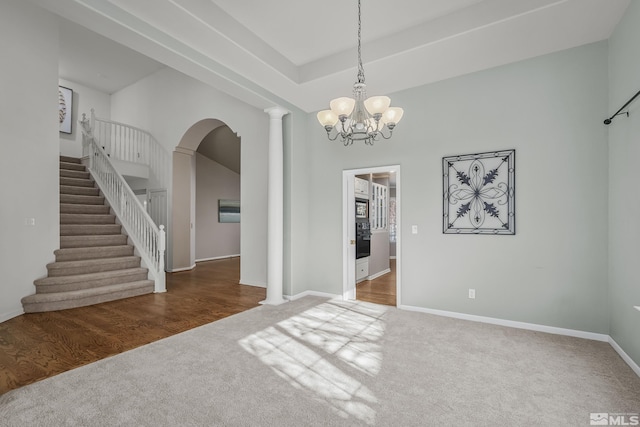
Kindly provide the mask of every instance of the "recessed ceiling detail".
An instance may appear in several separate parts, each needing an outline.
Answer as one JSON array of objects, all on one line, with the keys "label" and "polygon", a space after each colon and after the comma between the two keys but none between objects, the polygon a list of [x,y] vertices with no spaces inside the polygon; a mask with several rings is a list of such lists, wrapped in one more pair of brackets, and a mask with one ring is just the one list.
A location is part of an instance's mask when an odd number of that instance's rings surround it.
[{"label": "recessed ceiling detail", "polygon": [[[328,99],[335,98],[349,90],[357,65],[354,60],[355,38],[353,23],[357,13],[357,0],[325,0],[320,4],[295,0],[155,0],[152,8],[145,3],[122,0],[31,0],[45,8],[161,63],[202,81],[260,108],[264,108],[277,104],[310,112],[322,109]],[[622,16],[630,0],[395,0],[367,0],[363,13],[362,44],[364,66],[372,83],[368,91],[381,95],[585,44],[607,39]],[[113,72],[98,70],[104,74],[113,78]]]}]

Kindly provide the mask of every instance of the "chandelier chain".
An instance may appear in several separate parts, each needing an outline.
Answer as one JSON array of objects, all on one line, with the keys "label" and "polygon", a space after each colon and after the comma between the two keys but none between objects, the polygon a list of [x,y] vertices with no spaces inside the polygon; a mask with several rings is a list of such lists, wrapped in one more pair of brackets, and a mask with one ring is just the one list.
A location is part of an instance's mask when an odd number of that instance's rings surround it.
[{"label": "chandelier chain", "polygon": [[353,86],[353,98],[345,97],[333,99],[330,103],[330,110],[324,110],[317,113],[318,122],[326,129],[328,140],[333,141],[338,139],[346,145],[352,145],[356,140],[368,145],[373,145],[375,141],[383,139],[390,139],[396,126],[403,114],[402,108],[390,107],[390,98],[386,96],[377,96],[367,97],[364,70],[362,59],[362,44],[361,33],[362,29],[361,6],[361,0],[357,0],[358,10],[357,49],[357,80]]},{"label": "chandelier chain", "polygon": [[358,83],[365,83],[364,69],[362,64],[361,53],[361,0],[358,0],[358,71],[357,75]]}]

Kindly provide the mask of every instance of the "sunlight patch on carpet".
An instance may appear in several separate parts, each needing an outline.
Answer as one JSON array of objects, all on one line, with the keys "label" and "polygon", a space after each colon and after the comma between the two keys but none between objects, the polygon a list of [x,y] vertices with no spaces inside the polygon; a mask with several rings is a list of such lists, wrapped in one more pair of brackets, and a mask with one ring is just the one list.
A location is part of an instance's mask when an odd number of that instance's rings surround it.
[{"label": "sunlight patch on carpet", "polygon": [[[242,339],[238,342],[245,350],[254,355],[295,388],[312,392],[341,416],[347,418],[351,416],[370,424],[374,424],[376,412],[371,406],[378,402],[370,389],[344,371],[354,369],[373,377],[381,370],[382,358],[381,346],[377,341],[384,335],[385,325],[383,318],[386,307],[357,302],[346,302],[333,300],[319,305]],[[328,355],[334,358],[334,363],[327,360]],[[337,366],[336,362],[346,366]]]}]

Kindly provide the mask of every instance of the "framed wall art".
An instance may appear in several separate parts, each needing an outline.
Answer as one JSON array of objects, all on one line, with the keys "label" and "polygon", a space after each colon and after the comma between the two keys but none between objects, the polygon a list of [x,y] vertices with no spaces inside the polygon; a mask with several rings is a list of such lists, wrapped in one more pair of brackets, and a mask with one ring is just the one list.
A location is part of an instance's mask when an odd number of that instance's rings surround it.
[{"label": "framed wall art", "polygon": [[218,199],[218,223],[240,223],[240,200],[230,200]]},{"label": "framed wall art", "polygon": [[65,87],[59,86],[58,94],[59,96],[59,123],[60,125],[59,130],[61,133],[72,134],[72,120],[73,98],[73,90]]},{"label": "framed wall art", "polygon": [[498,151],[456,156],[443,157],[443,234],[474,234],[515,235],[515,149]]}]

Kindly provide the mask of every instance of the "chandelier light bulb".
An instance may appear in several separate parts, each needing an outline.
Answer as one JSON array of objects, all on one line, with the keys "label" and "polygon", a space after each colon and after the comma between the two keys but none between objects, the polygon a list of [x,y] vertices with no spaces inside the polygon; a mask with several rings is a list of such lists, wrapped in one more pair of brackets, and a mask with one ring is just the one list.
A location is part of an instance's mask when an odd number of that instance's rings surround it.
[{"label": "chandelier light bulb", "polygon": [[385,96],[372,96],[364,101],[364,105],[368,112],[372,115],[379,114],[383,114],[389,107],[391,101],[389,97]]},{"label": "chandelier light bulb", "polygon": [[354,108],[355,104],[355,99],[346,97],[340,97],[342,98],[337,98],[331,101],[330,104],[331,111],[333,111],[338,117],[342,115],[349,116],[352,112]]},{"label": "chandelier light bulb", "polygon": [[386,125],[392,124],[395,126],[402,118],[404,112],[402,108],[396,107],[389,107],[383,114],[381,120]]},{"label": "chandelier light bulb", "polygon": [[327,127],[325,126],[334,127],[338,120],[338,116],[331,110],[322,110],[324,111],[320,111],[317,115],[318,120],[322,126]]}]

